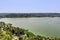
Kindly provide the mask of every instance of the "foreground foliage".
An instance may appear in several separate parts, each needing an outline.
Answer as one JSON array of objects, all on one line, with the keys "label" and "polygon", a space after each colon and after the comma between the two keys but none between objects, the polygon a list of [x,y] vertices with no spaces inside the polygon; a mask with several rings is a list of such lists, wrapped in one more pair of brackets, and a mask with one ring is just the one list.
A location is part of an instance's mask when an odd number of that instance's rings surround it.
[{"label": "foreground foliage", "polygon": [[12,24],[8,23],[10,24],[3,23],[5,22],[0,22],[0,40],[60,40],[59,38],[51,38],[47,37],[47,38],[42,36],[36,35],[35,35],[31,32],[30,32],[27,30],[17,27],[13,27]]}]

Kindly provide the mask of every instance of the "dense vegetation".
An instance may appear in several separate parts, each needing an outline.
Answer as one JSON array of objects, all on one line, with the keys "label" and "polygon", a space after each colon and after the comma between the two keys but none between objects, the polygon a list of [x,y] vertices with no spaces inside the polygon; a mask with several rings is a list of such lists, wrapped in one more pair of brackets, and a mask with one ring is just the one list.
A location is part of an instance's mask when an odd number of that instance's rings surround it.
[{"label": "dense vegetation", "polygon": [[45,37],[37,35],[35,35],[31,32],[28,31],[28,30],[17,27],[13,27],[12,24],[9,23],[7,24],[3,22],[0,22],[0,40],[60,40],[59,38],[53,38]]}]

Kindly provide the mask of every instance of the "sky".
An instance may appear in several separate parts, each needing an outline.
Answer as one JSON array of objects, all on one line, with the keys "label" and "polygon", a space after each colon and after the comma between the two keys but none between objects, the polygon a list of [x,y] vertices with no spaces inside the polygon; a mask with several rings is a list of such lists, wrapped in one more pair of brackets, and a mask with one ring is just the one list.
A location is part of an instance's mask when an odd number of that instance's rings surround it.
[{"label": "sky", "polygon": [[0,13],[39,13],[44,12],[42,13],[51,12],[55,12],[60,13],[60,0],[0,0]]}]

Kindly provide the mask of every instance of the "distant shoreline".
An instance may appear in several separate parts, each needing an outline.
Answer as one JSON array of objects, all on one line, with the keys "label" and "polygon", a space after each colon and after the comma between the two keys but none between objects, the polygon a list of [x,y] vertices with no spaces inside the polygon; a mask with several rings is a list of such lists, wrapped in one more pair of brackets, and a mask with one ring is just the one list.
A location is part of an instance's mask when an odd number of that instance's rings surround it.
[{"label": "distant shoreline", "polygon": [[0,18],[25,18],[36,17],[60,17],[60,13],[0,13]]}]

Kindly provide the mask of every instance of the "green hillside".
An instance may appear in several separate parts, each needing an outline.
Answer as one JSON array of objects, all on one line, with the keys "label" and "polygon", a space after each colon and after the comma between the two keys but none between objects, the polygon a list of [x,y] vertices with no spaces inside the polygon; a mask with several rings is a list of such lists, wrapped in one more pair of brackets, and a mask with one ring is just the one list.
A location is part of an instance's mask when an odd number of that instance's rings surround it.
[{"label": "green hillside", "polygon": [[51,38],[47,37],[47,38],[42,36],[36,35],[31,32],[28,31],[28,30],[17,27],[11,26],[13,25],[9,23],[7,24],[3,22],[0,22],[0,40],[60,40],[60,38],[56,38],[55,36],[55,38]]}]

